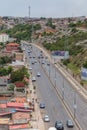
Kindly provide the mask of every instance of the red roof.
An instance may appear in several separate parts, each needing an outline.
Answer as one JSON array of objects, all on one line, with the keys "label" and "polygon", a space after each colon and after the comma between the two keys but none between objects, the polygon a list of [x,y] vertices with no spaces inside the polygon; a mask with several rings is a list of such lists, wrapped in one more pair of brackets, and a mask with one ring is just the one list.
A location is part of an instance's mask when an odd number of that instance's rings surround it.
[{"label": "red roof", "polygon": [[13,129],[22,129],[29,128],[29,124],[22,124],[20,125],[10,125],[10,130]]},{"label": "red roof", "polygon": [[0,104],[0,108],[6,108],[6,104]]},{"label": "red roof", "polygon": [[15,43],[8,43],[7,46],[16,46],[14,45],[19,46],[19,44]]},{"label": "red roof", "polygon": [[13,83],[15,84],[17,88],[21,88],[26,86],[25,85],[23,82],[18,81],[18,82]]},{"label": "red roof", "polygon": [[12,114],[12,112],[6,112],[4,113],[0,113],[0,117],[1,116]]},{"label": "red roof", "polygon": [[7,105],[7,107],[11,107],[18,108],[16,107],[23,108],[24,108],[24,103],[20,103],[12,102],[8,102]]}]

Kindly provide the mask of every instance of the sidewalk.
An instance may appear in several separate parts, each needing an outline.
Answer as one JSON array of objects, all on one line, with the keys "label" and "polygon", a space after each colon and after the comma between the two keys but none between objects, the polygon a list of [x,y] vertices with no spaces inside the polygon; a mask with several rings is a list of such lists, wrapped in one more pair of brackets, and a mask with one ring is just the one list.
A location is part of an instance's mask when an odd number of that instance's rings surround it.
[{"label": "sidewalk", "polygon": [[34,88],[33,90],[33,85],[31,80],[30,78],[29,86],[29,90],[33,91],[32,92],[30,95],[31,100],[34,99],[35,110],[36,111],[32,112],[32,121],[30,122],[33,128],[40,130],[45,130],[44,122],[43,122],[42,118],[38,104],[36,100],[37,98],[37,94],[33,92],[35,92]]},{"label": "sidewalk", "polygon": [[57,67],[55,68],[59,68],[57,69],[61,72],[60,73],[64,75],[64,76],[72,85],[86,100],[87,98],[87,91],[82,87],[80,83],[75,80],[72,75],[67,72],[68,71],[64,69],[66,68],[64,68],[58,64],[54,65]]}]

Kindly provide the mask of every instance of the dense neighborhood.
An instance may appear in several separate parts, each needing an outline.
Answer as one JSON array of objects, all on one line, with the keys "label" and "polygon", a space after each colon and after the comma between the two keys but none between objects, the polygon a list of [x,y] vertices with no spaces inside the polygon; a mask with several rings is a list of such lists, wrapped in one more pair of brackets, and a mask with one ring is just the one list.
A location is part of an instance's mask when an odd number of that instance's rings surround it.
[{"label": "dense neighborhood", "polygon": [[[27,58],[25,54],[25,49],[21,43],[25,41],[29,42],[27,43],[35,44],[43,48],[50,56],[52,53],[52,51],[68,51],[69,53],[69,58],[67,59],[61,59],[54,64],[57,64],[57,62],[73,76],[73,78],[77,79],[80,84],[86,89],[87,89],[87,81],[82,79],[81,78],[81,68],[83,67],[87,68],[87,40],[86,42],[87,36],[87,19],[84,15],[80,17],[70,18],[53,18],[55,19],[49,18],[30,18],[24,17],[26,18],[16,17],[18,18],[10,17],[0,17],[0,130],[32,130],[30,129],[37,130],[44,130],[44,126],[43,123],[41,125],[38,123],[37,125],[37,120],[42,120],[42,116],[41,119],[37,119],[41,116],[40,114],[37,101],[36,89],[34,85],[32,83],[31,76],[32,78],[32,73],[29,69],[29,64],[27,64]],[[41,127],[39,126],[43,126],[43,128],[39,128]],[[34,116],[38,114],[39,115],[39,116]],[[50,76],[50,72],[49,70],[49,74]],[[41,63],[44,64],[44,62]]]}]

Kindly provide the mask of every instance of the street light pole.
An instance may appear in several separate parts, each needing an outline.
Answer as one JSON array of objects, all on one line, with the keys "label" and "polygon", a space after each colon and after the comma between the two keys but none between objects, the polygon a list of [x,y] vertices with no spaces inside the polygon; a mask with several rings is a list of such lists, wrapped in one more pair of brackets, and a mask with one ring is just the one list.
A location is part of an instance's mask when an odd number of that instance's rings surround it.
[{"label": "street light pole", "polygon": [[64,100],[64,76],[63,78],[63,82],[62,93],[62,100]]},{"label": "street light pole", "polygon": [[49,66],[49,79],[50,77],[50,64]]},{"label": "street light pole", "polygon": [[55,88],[56,86],[56,67],[55,69]]},{"label": "street light pole", "polygon": [[76,91],[74,91],[74,107],[73,105],[74,109],[74,121],[76,117],[76,115],[77,104],[76,101]]}]

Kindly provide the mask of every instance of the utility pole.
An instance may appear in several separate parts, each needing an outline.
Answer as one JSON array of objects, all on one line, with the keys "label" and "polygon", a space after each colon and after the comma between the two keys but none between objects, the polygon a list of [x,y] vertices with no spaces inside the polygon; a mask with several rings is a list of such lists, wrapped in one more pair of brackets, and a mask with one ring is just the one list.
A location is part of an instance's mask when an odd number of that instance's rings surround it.
[{"label": "utility pole", "polygon": [[29,7],[29,21],[30,19],[30,11],[31,7],[29,5],[28,9]]},{"label": "utility pole", "polygon": [[76,117],[76,115],[77,104],[76,101],[76,91],[74,91],[74,107],[73,105],[74,109],[74,121]]},{"label": "utility pole", "polygon": [[56,86],[56,67],[55,69],[55,88]]},{"label": "utility pole", "polygon": [[[28,9],[29,21],[30,25],[32,25],[32,23],[31,20],[32,22],[31,17],[31,6],[29,6]],[[32,38],[32,32],[31,32],[30,41],[31,43],[32,41],[31,36]],[[31,31],[32,31],[33,30],[31,26]]]},{"label": "utility pole", "polygon": [[49,79],[50,77],[50,64],[49,66]]},{"label": "utility pole", "polygon": [[63,82],[62,93],[62,100],[64,100],[64,76],[63,78]]}]

